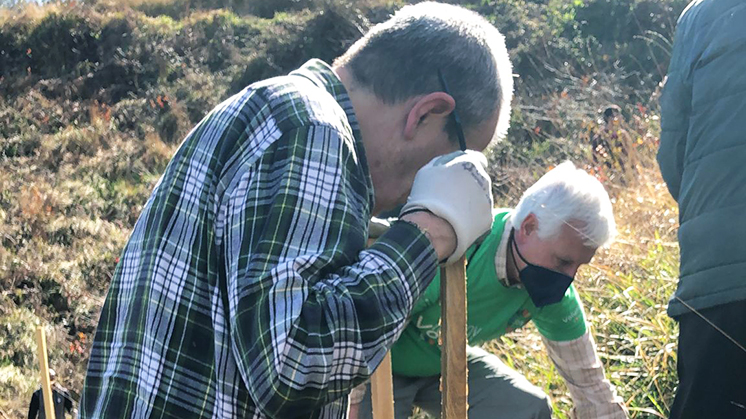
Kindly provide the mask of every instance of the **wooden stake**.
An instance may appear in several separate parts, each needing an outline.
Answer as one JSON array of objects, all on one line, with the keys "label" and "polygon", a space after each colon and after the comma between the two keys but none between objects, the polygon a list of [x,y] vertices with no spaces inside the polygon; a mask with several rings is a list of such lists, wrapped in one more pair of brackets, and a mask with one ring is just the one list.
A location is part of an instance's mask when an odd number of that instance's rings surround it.
[{"label": "wooden stake", "polygon": [[56,417],[55,416],[53,405],[53,397],[49,375],[49,370],[47,354],[45,334],[42,325],[37,328],[37,353],[40,365],[41,381],[44,409],[46,417],[51,419]]},{"label": "wooden stake", "polygon": [[371,378],[371,389],[372,413],[374,419],[394,419],[394,404],[392,378],[392,372],[390,351],[388,352],[381,363],[377,368]]},{"label": "wooden stake", "polygon": [[[390,353],[388,351],[384,358],[371,377],[371,393],[372,411],[373,419],[394,419],[394,407],[391,360]],[[375,242],[375,238],[369,238],[367,245],[370,246]]]},{"label": "wooden stake", "polygon": [[466,303],[466,288],[465,259],[461,258],[460,260],[441,269],[440,282],[441,323],[441,332],[442,344],[441,367],[442,419],[466,419],[468,408],[468,392],[466,348],[467,343],[466,334],[466,322],[467,318]]}]

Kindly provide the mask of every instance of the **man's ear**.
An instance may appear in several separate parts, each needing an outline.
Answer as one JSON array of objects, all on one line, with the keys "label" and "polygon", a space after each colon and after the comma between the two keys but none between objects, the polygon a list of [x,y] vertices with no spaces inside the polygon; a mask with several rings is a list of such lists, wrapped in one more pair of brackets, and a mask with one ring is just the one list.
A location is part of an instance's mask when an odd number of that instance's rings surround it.
[{"label": "man's ear", "polygon": [[524,219],[520,227],[520,231],[523,236],[527,237],[531,235],[536,233],[538,229],[538,220],[534,213],[529,213]]},{"label": "man's ear", "polygon": [[407,116],[404,134],[406,139],[413,139],[417,131],[423,124],[434,123],[444,126],[450,114],[455,107],[455,101],[451,96],[444,92],[433,92],[416,99]]}]

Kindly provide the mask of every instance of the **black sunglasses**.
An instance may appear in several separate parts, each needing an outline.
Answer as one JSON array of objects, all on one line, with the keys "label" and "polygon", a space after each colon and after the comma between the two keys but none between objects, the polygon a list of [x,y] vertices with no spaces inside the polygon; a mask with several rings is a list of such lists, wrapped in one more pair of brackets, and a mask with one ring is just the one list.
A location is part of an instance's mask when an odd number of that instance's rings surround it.
[{"label": "black sunglasses", "polygon": [[[455,127],[459,142],[460,150],[465,151],[467,150],[466,143],[461,122],[454,105],[454,108],[450,115],[453,123]],[[448,88],[447,83],[441,71],[438,69],[438,75],[443,89],[445,93],[452,96]]]}]

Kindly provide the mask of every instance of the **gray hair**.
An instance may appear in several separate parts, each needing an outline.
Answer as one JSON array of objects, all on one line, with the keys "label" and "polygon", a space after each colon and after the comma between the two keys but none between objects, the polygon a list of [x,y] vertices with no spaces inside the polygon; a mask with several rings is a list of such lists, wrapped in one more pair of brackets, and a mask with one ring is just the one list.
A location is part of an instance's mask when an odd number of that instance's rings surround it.
[{"label": "gray hair", "polygon": [[512,221],[513,227],[518,228],[529,214],[534,214],[538,221],[538,236],[543,239],[556,237],[563,223],[569,225],[579,232],[586,247],[597,248],[609,244],[616,234],[616,228],[611,201],[602,184],[594,177],[581,169],[577,169],[571,162],[566,161],[545,174],[533,185],[525,191],[514,211]]},{"label": "gray hair", "polygon": [[461,7],[431,1],[403,7],[387,21],[375,26],[333,64],[348,69],[358,85],[371,91],[386,104],[396,104],[416,96],[443,90],[438,75],[439,70],[448,84],[448,89],[456,104],[456,110],[466,130],[486,120],[499,110],[499,117],[495,137],[501,138],[506,134],[510,117],[510,103],[513,91],[512,69],[503,35],[482,16]]}]

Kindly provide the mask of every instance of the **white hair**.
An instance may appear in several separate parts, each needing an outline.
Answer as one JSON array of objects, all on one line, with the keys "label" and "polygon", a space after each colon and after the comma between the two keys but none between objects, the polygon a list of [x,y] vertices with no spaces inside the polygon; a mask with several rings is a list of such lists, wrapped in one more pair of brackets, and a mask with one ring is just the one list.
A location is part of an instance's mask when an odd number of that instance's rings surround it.
[{"label": "white hair", "polygon": [[543,175],[538,181],[525,191],[514,211],[512,225],[518,228],[529,214],[534,214],[538,221],[538,236],[543,239],[556,237],[563,223],[569,225],[582,236],[585,246],[592,248],[602,247],[610,243],[616,234],[616,227],[611,203],[608,194],[598,180],[581,169],[577,169],[571,161],[566,161]]}]

